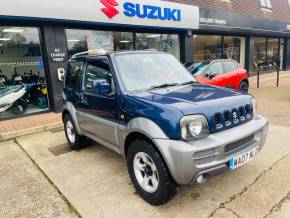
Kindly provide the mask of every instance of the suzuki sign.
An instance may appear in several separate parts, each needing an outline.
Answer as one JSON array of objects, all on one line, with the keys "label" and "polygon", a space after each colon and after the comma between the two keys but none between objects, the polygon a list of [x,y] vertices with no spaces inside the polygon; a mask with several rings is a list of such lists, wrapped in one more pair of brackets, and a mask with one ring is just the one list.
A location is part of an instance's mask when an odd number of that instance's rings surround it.
[{"label": "suzuki sign", "polygon": [[56,21],[61,21],[66,20],[78,22],[82,21],[89,22],[114,24],[155,27],[177,28],[182,29],[197,29],[199,24],[199,8],[195,6],[186,5],[156,0],[86,0],[82,1],[78,0],[56,0],[52,1],[44,0],[29,0],[25,1],[21,0],[9,0],[2,4],[0,8],[0,16],[7,16],[15,18],[20,17],[20,18],[24,17],[40,19],[52,19]]}]

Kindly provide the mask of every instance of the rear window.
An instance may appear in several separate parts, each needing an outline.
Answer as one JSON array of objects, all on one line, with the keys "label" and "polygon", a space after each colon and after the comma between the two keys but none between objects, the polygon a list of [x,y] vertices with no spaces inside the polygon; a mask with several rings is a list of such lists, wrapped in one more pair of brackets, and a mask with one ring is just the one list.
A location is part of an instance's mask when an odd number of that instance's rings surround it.
[{"label": "rear window", "polygon": [[81,72],[82,64],[82,62],[69,62],[68,67],[66,74],[65,81],[65,86],[68,88],[75,88],[77,81],[78,78]]}]

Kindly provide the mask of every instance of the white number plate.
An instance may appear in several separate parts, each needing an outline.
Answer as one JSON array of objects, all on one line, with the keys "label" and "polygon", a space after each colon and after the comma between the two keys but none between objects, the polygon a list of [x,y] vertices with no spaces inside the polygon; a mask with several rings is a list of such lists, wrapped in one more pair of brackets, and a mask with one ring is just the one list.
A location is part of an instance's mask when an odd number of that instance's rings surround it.
[{"label": "white number plate", "polygon": [[231,171],[243,165],[253,159],[258,153],[259,148],[257,147],[255,147],[255,148],[251,150],[246,153],[234,158],[230,160],[229,165],[229,170]]}]

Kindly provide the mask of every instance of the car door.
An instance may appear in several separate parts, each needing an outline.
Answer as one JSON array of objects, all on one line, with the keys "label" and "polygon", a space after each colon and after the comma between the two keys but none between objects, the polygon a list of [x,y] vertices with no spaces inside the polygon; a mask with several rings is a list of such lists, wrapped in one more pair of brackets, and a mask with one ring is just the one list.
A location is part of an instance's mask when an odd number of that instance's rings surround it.
[{"label": "car door", "polygon": [[70,61],[68,64],[67,73],[66,71],[64,83],[65,84],[64,89],[64,93],[66,100],[66,101],[70,102],[75,106],[76,110],[77,121],[78,120],[80,120],[80,114],[78,110],[78,107],[80,102],[81,86],[82,82],[81,81],[83,69],[84,66],[83,61]]},{"label": "car door", "polygon": [[[105,56],[101,58],[92,60],[87,62],[85,69],[82,88],[81,99],[79,109],[81,113],[81,118],[80,125],[81,129],[92,135],[113,145],[117,145],[116,140],[115,133],[118,123],[118,117],[119,112],[117,98],[115,94],[115,85],[109,61]],[[93,81],[99,79],[107,81],[111,86],[111,93],[104,95],[96,94],[93,90]]]},{"label": "car door", "polygon": [[223,61],[224,75],[225,83],[225,87],[234,89],[236,83],[239,83],[239,74],[237,72],[237,67],[238,67],[237,63],[234,62],[230,60],[225,60],[227,61]]}]

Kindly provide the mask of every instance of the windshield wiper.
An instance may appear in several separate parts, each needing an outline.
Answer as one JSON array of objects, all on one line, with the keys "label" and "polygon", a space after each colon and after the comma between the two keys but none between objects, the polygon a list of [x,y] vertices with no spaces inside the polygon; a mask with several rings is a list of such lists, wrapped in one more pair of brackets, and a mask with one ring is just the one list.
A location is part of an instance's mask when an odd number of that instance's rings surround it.
[{"label": "windshield wiper", "polygon": [[179,84],[177,83],[167,83],[159,85],[155,86],[152,86],[148,89],[145,91],[150,91],[156,89],[169,87],[176,86]]},{"label": "windshield wiper", "polygon": [[198,84],[198,82],[196,81],[189,81],[179,84],[180,86],[194,84]]}]

